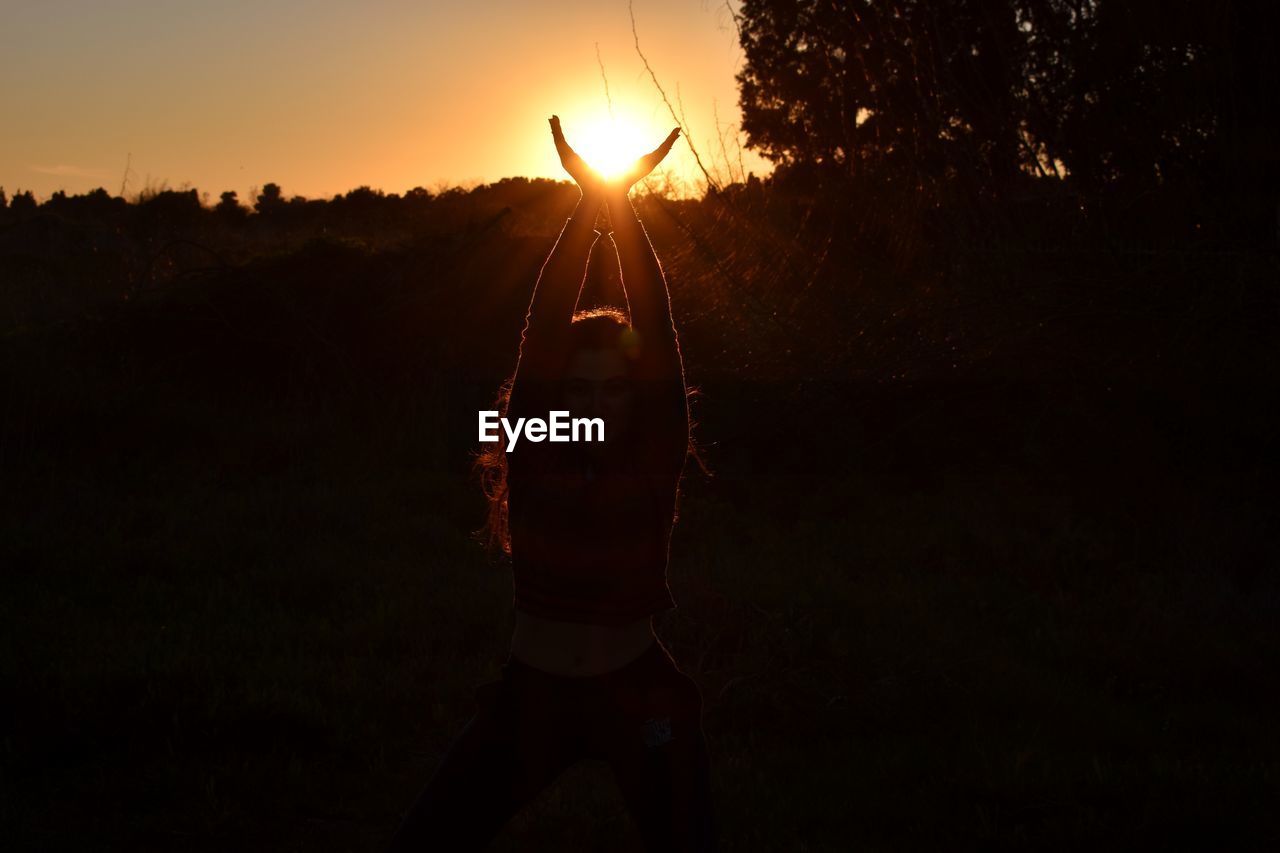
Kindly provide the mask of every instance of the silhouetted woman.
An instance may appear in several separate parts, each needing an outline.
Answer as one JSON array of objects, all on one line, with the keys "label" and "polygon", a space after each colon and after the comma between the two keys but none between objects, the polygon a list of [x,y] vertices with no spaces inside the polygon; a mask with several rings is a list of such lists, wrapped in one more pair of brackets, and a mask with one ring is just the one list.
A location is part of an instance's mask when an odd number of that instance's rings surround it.
[{"label": "silhouetted woman", "polygon": [[[581,197],[542,269],[530,305],[518,362],[507,396],[505,416],[547,418],[552,409],[604,420],[604,442],[534,443],[523,437],[508,453],[498,446],[480,458],[491,506],[488,533],[511,555],[517,623],[501,680],[477,688],[478,711],[455,741],[396,834],[396,850],[470,850],[483,848],[513,814],[570,765],[586,757],[607,761],[647,848],[653,851],[709,850],[713,844],[708,758],[701,725],[701,696],[695,683],[678,669],[651,629],[651,616],[674,606],[665,576],[678,487],[689,444],[689,422],[681,359],[662,268],[628,199],[629,189],[664,158],[678,137],[679,128],[627,174],[607,183],[571,149],[554,115],[550,126],[562,164],[579,185]],[[611,308],[574,314],[592,248],[600,234],[593,229],[601,207],[606,207],[632,322]]]}]

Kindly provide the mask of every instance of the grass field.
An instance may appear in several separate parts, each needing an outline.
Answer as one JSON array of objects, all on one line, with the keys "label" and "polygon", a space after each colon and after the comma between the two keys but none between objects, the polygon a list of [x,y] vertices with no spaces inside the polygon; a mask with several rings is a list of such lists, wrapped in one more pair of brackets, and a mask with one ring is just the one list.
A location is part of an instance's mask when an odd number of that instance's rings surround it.
[{"label": "grass field", "polygon": [[[799,436],[765,457],[725,446],[709,454],[717,476],[690,473],[669,574],[680,608],[659,618],[659,635],[702,688],[724,850],[824,850],[1027,845],[1035,849],[1196,845],[1223,849],[1260,848],[1276,837],[1276,590],[1271,572],[1240,581],[1213,567],[1215,542],[1255,542],[1267,517],[1204,497],[1208,489],[1165,470],[1165,482],[1125,482],[1061,456],[1081,433],[1048,426],[995,454],[952,446],[946,458],[904,463],[941,431],[920,424],[930,405],[907,394],[877,432],[816,470]],[[481,507],[465,461],[432,435],[430,408],[398,400],[360,408],[315,401],[249,405],[115,366],[85,365],[68,356],[43,367],[57,391],[19,393],[28,442],[6,444],[4,644],[4,820],[17,849],[354,850],[378,848],[472,708],[471,687],[497,674],[511,625],[509,574],[469,539]],[[635,849],[633,829],[603,767],[582,764],[506,828],[496,849]],[[703,437],[717,433],[714,389],[704,389]]]},{"label": "grass field", "polygon": [[[1161,256],[1126,290],[1130,267],[1101,276],[1092,257],[1024,272],[1034,288],[970,272],[956,293],[915,291],[874,267],[854,287],[842,270],[860,258],[851,248],[802,305],[752,264],[763,263],[742,248],[738,292],[671,236],[665,245],[708,476],[689,466],[668,576],[680,607],[656,619],[660,637],[702,690],[723,850],[1271,848],[1278,839],[1276,718],[1280,656],[1274,444],[1274,262],[1262,260],[1223,284],[1218,256],[1179,279],[1189,255]],[[510,572],[473,541],[483,505],[468,470],[476,417],[511,364],[530,281],[548,238],[488,231],[376,252],[323,240],[173,281],[114,309],[8,331],[0,340],[0,622],[0,721],[3,725],[0,813],[7,850],[374,850],[382,846],[473,707],[473,686],[497,676],[512,625]],[[605,767],[585,763],[567,774],[503,830],[496,850],[636,850],[637,839]],[[910,360],[924,331],[966,348],[927,370]],[[54,273],[27,259],[26,306]]]}]

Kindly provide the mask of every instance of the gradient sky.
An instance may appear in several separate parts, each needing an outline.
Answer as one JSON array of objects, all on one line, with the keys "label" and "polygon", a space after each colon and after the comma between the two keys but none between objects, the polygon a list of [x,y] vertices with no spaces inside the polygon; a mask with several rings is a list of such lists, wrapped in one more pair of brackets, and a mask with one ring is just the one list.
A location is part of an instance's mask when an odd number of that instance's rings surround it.
[{"label": "gradient sky", "polygon": [[[30,188],[41,199],[58,189],[77,194],[102,185],[117,194],[131,154],[127,196],[148,186],[195,187],[213,199],[229,188],[247,200],[251,189],[273,180],[290,196],[324,197],[365,184],[391,192],[488,181],[515,175],[564,177],[551,145],[547,117],[559,113],[571,144],[576,130],[609,115],[596,52],[605,64],[614,111],[645,130],[640,149],[654,147],[674,125],[634,49],[627,0],[368,0],[362,3],[325,0],[0,0],[0,183],[9,193]],[[712,110],[716,108],[735,176],[738,162],[736,73],[742,57],[724,0],[634,0],[640,44],[672,101],[679,90],[692,138],[706,162],[724,165]],[[699,175],[683,141],[668,160],[674,174],[687,180]],[[746,168],[764,175],[768,165],[744,151]]]}]

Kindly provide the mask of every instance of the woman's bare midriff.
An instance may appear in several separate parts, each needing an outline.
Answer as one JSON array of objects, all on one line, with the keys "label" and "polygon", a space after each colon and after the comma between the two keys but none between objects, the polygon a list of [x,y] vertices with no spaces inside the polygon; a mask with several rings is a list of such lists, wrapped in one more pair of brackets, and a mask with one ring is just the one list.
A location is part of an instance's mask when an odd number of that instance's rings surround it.
[{"label": "woman's bare midriff", "polygon": [[602,674],[625,666],[640,657],[656,639],[652,629],[650,616],[621,626],[607,626],[566,622],[539,617],[517,610],[511,648],[512,656],[529,666],[552,674],[564,676],[589,676]]}]

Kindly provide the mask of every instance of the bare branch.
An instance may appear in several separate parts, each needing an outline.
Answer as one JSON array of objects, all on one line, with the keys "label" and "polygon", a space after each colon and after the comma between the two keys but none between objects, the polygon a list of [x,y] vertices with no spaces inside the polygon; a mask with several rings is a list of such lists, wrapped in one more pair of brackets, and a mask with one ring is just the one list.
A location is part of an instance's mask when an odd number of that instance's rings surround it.
[{"label": "bare branch", "polygon": [[741,18],[740,14],[733,9],[730,0],[725,0],[724,5],[729,14],[739,38],[739,43],[741,40],[742,33]]},{"label": "bare branch", "polygon": [[707,170],[700,157],[693,141],[693,135],[677,113],[641,48],[638,36],[634,13],[634,0],[629,0],[629,12],[635,49],[673,119],[682,127],[682,134],[687,142],[697,164],[707,182],[709,187],[719,190],[719,185]]},{"label": "bare branch", "polygon": [[597,60],[604,86],[610,119],[612,122],[614,119],[614,113],[606,71],[601,56],[598,42],[595,43]]},{"label": "bare branch", "polygon": [[127,188],[130,175],[132,171],[131,166],[131,152],[128,152],[121,187],[119,194],[120,198],[124,198]]},{"label": "bare branch", "polygon": [[[734,178],[732,168],[732,162],[729,157],[724,140],[725,132],[722,128],[718,114],[718,100],[713,98],[713,116],[715,123],[720,152],[721,157],[725,164],[725,169],[728,174],[730,183],[734,183]],[[740,174],[740,179],[745,181],[745,176]]]}]

